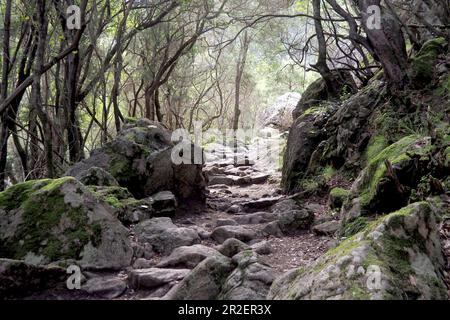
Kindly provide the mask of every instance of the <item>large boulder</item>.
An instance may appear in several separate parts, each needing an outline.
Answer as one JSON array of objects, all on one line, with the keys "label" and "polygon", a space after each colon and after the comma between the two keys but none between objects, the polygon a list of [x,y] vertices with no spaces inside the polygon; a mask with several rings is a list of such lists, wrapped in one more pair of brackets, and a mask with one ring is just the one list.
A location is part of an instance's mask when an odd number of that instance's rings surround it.
[{"label": "large boulder", "polygon": [[289,133],[284,159],[282,175],[282,186],[285,192],[290,193],[308,190],[308,184],[320,186],[322,180],[327,178],[323,175],[323,167],[329,165],[333,168],[359,169],[363,151],[372,135],[368,130],[368,122],[374,110],[380,103],[384,97],[380,92],[382,88],[382,82],[376,81],[348,99],[342,102],[322,102],[314,104],[307,109],[301,112],[295,121]]},{"label": "large boulder", "polygon": [[330,250],[311,265],[288,272],[275,281],[268,296],[271,299],[448,299],[447,290],[442,278],[444,263],[435,216],[440,214],[438,206],[430,205],[427,201],[412,204],[386,216],[372,223],[361,232],[345,240],[338,246]]},{"label": "large boulder", "polygon": [[276,98],[274,103],[265,108],[261,116],[261,121],[263,126],[272,126],[282,131],[288,130],[292,124],[293,120],[292,113],[301,98],[301,94],[294,92],[290,92]]},{"label": "large boulder", "polygon": [[[293,116],[294,120],[298,118],[302,113],[311,107],[319,105],[321,102],[335,98],[329,91],[323,78],[319,78],[311,84],[308,87],[303,93],[301,98],[293,112]],[[341,94],[351,93],[356,91],[357,86],[350,72],[346,71],[333,70],[333,72],[337,86],[340,88]]]},{"label": "large boulder", "polygon": [[310,162],[311,157],[321,141],[327,138],[327,133],[324,128],[327,121],[335,110],[333,106],[325,106],[312,107],[304,112],[294,122],[289,132],[288,139],[283,160],[282,177],[281,185],[285,192],[292,193],[299,191],[299,180],[305,176]]},{"label": "large boulder", "polygon": [[95,193],[72,177],[65,177],[56,180],[49,179],[25,182],[9,188],[0,194],[0,257],[18,259],[34,264],[45,264],[61,260],[71,261],[85,268],[100,268],[117,269],[131,265],[132,250],[128,235],[128,231],[115,216],[115,209],[97,197]]},{"label": "large boulder", "polygon": [[93,167],[99,167],[113,176],[121,186],[128,188],[135,198],[139,199],[166,190],[172,191],[179,199],[199,200],[203,201],[205,197],[205,189],[206,183],[201,164],[187,164],[175,165],[171,159],[171,155],[174,145],[171,140],[171,132],[160,124],[149,120],[142,119],[126,124],[116,138],[101,148],[93,151],[90,157],[76,164],[66,172],[66,176],[82,176],[84,172],[89,170]]}]

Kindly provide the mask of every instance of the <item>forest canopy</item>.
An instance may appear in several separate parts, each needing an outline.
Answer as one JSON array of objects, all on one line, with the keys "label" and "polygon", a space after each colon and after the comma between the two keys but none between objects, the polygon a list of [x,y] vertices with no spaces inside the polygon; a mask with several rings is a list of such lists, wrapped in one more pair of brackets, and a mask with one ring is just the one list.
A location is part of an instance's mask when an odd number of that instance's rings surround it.
[{"label": "forest canopy", "polygon": [[53,0],[21,1],[3,0],[0,5],[2,29],[0,111],[1,115],[0,138],[0,190],[5,189],[5,181],[12,183],[45,177],[55,177],[115,136],[127,118],[146,118],[159,121],[170,129],[184,128],[192,132],[194,122],[201,121],[203,128],[254,128],[257,124],[255,114],[281,94],[288,92],[303,92],[310,83],[319,77],[323,78],[330,93],[335,96],[352,92],[364,85],[382,69],[392,90],[400,89],[409,82],[407,47],[417,49],[432,36],[448,36],[449,7],[446,0],[409,1],[343,0],[282,0],[276,1],[194,0],[190,1],[154,0],[79,0]]}]

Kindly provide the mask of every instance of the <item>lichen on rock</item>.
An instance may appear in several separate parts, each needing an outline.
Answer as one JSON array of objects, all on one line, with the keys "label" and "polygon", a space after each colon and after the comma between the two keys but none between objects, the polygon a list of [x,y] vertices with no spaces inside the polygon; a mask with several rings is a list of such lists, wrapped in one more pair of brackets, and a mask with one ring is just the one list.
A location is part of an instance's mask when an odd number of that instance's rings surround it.
[{"label": "lichen on rock", "polygon": [[0,211],[3,217],[0,223],[0,256],[15,259],[22,259],[33,264],[44,264],[57,261],[73,261],[85,267],[106,268],[118,268],[128,265],[131,260],[132,252],[128,237],[128,232],[114,216],[113,210],[106,203],[101,201],[85,186],[72,177],[64,177],[59,179],[50,179],[31,181],[13,186],[0,194]]},{"label": "lichen on rock", "polygon": [[268,297],[276,299],[449,299],[440,271],[443,266],[443,260],[437,228],[435,207],[426,202],[419,202],[408,206],[368,224],[364,230],[345,240],[335,248],[330,250],[310,266],[303,268],[301,272],[291,272],[277,279],[272,286]]}]

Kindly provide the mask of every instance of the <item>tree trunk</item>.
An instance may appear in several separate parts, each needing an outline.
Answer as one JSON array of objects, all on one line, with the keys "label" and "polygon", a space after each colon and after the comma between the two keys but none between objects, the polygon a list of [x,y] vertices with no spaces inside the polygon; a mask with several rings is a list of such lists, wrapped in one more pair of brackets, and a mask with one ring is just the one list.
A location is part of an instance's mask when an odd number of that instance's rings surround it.
[{"label": "tree trunk", "polygon": [[243,35],[243,39],[241,42],[241,46],[239,55],[238,60],[236,66],[235,89],[234,113],[233,126],[233,130],[237,130],[239,127],[239,118],[241,113],[240,106],[240,97],[241,83],[244,70],[245,67],[250,40],[250,39],[246,30]]},{"label": "tree trunk", "polygon": [[[8,92],[8,72],[10,64],[10,36],[11,14],[12,0],[7,0],[5,8],[4,26],[3,39],[3,48],[2,71],[1,88],[0,101],[3,102],[7,98]],[[6,167],[7,162],[8,142],[9,133],[8,126],[8,112],[4,112],[0,117],[1,122],[0,125],[0,191],[3,191],[5,189]]]},{"label": "tree trunk", "polygon": [[[392,13],[380,4],[381,0],[355,0],[361,12],[363,28],[374,51],[374,58],[381,63],[387,80],[389,85],[388,88],[393,92],[401,89],[408,83],[407,70],[407,54],[405,41],[401,27],[398,21]],[[379,29],[369,22],[373,17],[373,13],[369,10],[371,5],[381,8],[381,21]]]},{"label": "tree trunk", "polygon": [[30,104],[36,109],[38,117],[42,124],[43,130],[43,137],[46,165],[46,175],[52,179],[55,175],[53,157],[53,128],[49,117],[42,104],[41,87],[39,71],[41,70],[45,62],[45,54],[47,43],[47,39],[48,23],[46,11],[46,0],[37,0],[37,9],[38,31],[37,35],[38,43],[35,63],[33,69],[35,77],[31,91]]}]

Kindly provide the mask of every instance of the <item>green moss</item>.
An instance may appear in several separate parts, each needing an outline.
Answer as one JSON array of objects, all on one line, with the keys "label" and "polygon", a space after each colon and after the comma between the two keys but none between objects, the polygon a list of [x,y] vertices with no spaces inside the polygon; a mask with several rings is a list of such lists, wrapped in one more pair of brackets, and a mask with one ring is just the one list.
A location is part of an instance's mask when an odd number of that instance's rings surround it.
[{"label": "green moss", "polygon": [[362,284],[356,281],[355,281],[349,289],[349,291],[352,300],[369,300],[371,297],[369,293],[367,291],[363,286]]},{"label": "green moss", "polygon": [[117,153],[114,153],[112,157],[111,162],[110,171],[111,175],[119,181],[124,182],[129,181],[134,175],[130,162],[126,157],[121,155]]},{"label": "green moss", "polygon": [[[13,206],[9,206],[7,210],[20,209],[22,213],[20,223],[13,237],[6,240],[0,245],[1,256],[17,259],[23,259],[29,252],[47,257],[49,261],[78,258],[84,246],[93,239],[98,245],[99,226],[93,226],[89,224],[89,219],[82,206],[75,207],[65,202],[65,197],[60,188],[69,183],[80,184],[72,177],[65,177],[60,179],[31,181],[16,186],[12,191],[20,196]],[[5,198],[11,195],[0,194],[0,198]]]},{"label": "green moss", "polygon": [[124,122],[127,124],[136,124],[138,120],[137,118],[128,116],[126,118],[125,116]]},{"label": "green moss", "polygon": [[[445,297],[446,295],[442,282],[437,278],[419,274],[414,271],[411,265],[410,254],[411,249],[421,252],[427,252],[425,245],[425,239],[420,235],[419,230],[409,233],[397,232],[397,228],[404,225],[404,219],[412,214],[419,212],[426,217],[432,211],[428,202],[418,202],[410,205],[388,215],[366,224],[364,228],[358,233],[343,241],[336,247],[327,251],[318,261],[305,271],[300,270],[297,278],[321,272],[331,266],[337,266],[337,262],[344,256],[351,255],[357,251],[356,256],[363,258],[360,265],[354,265],[354,268],[363,267],[366,273],[371,265],[379,267],[382,273],[389,281],[387,290],[385,294],[385,298],[416,298],[419,293],[415,283],[411,281],[411,275],[421,283],[426,283],[435,293],[431,296],[438,297]],[[366,287],[365,276],[361,276],[357,273],[348,278],[348,265],[341,265],[341,270],[337,275],[347,288],[342,294],[348,299],[371,299],[371,294]],[[374,237],[369,235],[383,223],[385,227],[380,236]],[[293,291],[288,294],[296,297]],[[358,250],[363,247],[368,249]]]},{"label": "green moss", "polygon": [[369,161],[379,154],[383,149],[387,147],[387,142],[385,137],[381,135],[376,136],[372,137],[366,150],[366,159]]},{"label": "green moss", "polygon": [[302,113],[301,117],[305,117],[311,115],[319,115],[327,112],[330,109],[325,105],[317,105],[319,106],[314,106],[309,108]]},{"label": "green moss", "polygon": [[335,187],[330,191],[329,196],[329,202],[331,209],[336,209],[341,208],[344,202],[348,197],[350,193],[348,190],[339,187]]},{"label": "green moss", "polygon": [[369,221],[366,217],[359,217],[347,223],[346,222],[342,229],[341,234],[344,237],[350,237],[365,229],[368,225]]},{"label": "green moss", "polygon": [[12,210],[18,208],[27,198],[28,200],[29,195],[34,189],[40,185],[44,185],[50,182],[50,180],[46,179],[44,180],[35,180],[29,181],[22,183],[17,184],[11,187],[0,193],[0,208],[7,211]]},{"label": "green moss", "polygon": [[436,90],[436,93],[441,96],[444,96],[450,94],[450,74],[439,86]]},{"label": "green moss", "polygon": [[437,38],[429,40],[425,43],[415,57],[411,59],[411,70],[414,81],[418,81],[421,83],[425,83],[432,80],[433,76],[435,63],[437,58],[439,54],[443,52],[446,45],[446,40],[443,38]]},{"label": "green moss", "polygon": [[394,165],[410,159],[406,152],[409,151],[413,151],[417,154],[425,154],[430,149],[430,145],[424,146],[418,146],[414,148],[420,141],[420,136],[412,135],[403,138],[395,143],[384,149],[371,159],[369,160],[368,165],[364,170],[364,175],[360,190],[359,189],[360,194],[361,206],[364,208],[370,208],[371,202],[374,198],[376,194],[378,184],[385,175],[386,171],[385,160],[389,160],[393,166]]}]

